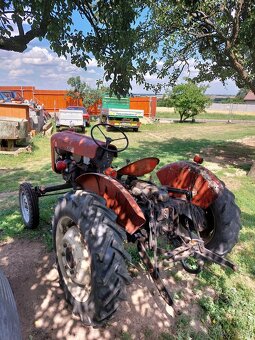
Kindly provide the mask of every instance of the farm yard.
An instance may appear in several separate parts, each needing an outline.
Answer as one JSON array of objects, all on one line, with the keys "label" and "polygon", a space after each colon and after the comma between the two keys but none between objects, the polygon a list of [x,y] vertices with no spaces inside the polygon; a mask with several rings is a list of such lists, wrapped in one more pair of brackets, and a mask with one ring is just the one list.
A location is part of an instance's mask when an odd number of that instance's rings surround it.
[{"label": "farm yard", "polygon": [[[205,159],[204,164],[219,177],[236,196],[236,201],[241,210],[242,226],[239,243],[235,246],[228,258],[237,264],[238,268],[236,272],[225,270],[216,265],[206,264],[205,269],[196,276],[186,273],[178,263],[173,267],[165,271],[165,281],[174,295],[175,302],[180,314],[174,316],[172,310],[160,297],[155,287],[139,262],[135,247],[126,246],[133,259],[129,269],[133,277],[133,282],[127,287],[127,300],[123,302],[115,317],[106,327],[97,329],[85,326],[73,316],[58,282],[58,275],[54,263],[54,254],[52,250],[51,220],[58,196],[51,196],[40,199],[41,218],[39,228],[35,230],[24,230],[18,206],[18,187],[21,182],[28,181],[35,185],[61,182],[60,176],[52,172],[50,160],[50,138],[37,135],[32,141],[32,153],[19,155],[14,157],[0,155],[0,248],[1,266],[10,281],[18,306],[24,339],[118,339],[122,340],[137,339],[165,340],[170,339],[251,339],[255,337],[255,264],[255,217],[254,208],[255,204],[254,179],[246,176],[255,158],[255,125],[246,122],[230,124],[223,122],[211,122],[209,123],[192,123],[152,124],[142,125],[140,132],[127,132],[130,145],[113,163],[118,167],[126,164],[126,158],[132,161],[144,157],[156,157],[160,159],[159,167],[171,162],[187,159],[192,160],[194,155],[198,153]],[[90,127],[85,133],[90,134]],[[152,180],[157,181],[154,174]]]}]

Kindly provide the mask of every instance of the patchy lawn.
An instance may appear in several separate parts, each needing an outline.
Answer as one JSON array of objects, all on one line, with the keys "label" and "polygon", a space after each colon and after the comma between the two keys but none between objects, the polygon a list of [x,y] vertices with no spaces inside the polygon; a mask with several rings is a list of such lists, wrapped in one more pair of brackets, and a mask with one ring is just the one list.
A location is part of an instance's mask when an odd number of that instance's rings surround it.
[{"label": "patchy lawn", "polygon": [[253,339],[255,332],[254,308],[255,304],[255,217],[254,209],[255,203],[254,182],[246,176],[252,162],[255,158],[255,126],[244,124],[209,123],[211,124],[165,124],[143,125],[141,131],[137,133],[128,132],[130,147],[117,158],[115,164],[119,166],[125,164],[125,159],[135,160],[142,157],[155,156],[160,158],[159,167],[170,162],[183,159],[192,159],[194,154],[199,153],[205,158],[205,165],[218,175],[235,194],[237,203],[241,209],[243,226],[240,236],[240,241],[229,256],[231,260],[238,264],[239,270],[233,274],[230,270],[224,270],[216,265],[208,265],[201,274],[194,276],[183,271],[179,265],[174,266],[170,271],[166,271],[165,281],[174,294],[176,304],[182,314],[174,316],[172,311],[159,296],[155,287],[137,261],[136,249],[129,249],[135,264],[138,268],[133,274],[133,282],[128,288],[128,297],[118,311],[115,319],[105,329],[96,329],[85,327],[71,315],[71,309],[65,302],[62,291],[59,287],[57,272],[54,266],[54,257],[51,244],[51,218],[58,196],[52,196],[40,199],[41,218],[38,230],[24,230],[19,212],[17,196],[18,186],[22,181],[30,181],[34,184],[60,183],[62,178],[51,171],[49,138],[38,136],[33,140],[34,150],[32,154],[21,154],[16,157],[0,156],[0,264],[10,280],[16,298],[21,319],[23,335],[25,339],[119,339],[123,340],[134,339],[157,339],[161,340],[174,339]]}]

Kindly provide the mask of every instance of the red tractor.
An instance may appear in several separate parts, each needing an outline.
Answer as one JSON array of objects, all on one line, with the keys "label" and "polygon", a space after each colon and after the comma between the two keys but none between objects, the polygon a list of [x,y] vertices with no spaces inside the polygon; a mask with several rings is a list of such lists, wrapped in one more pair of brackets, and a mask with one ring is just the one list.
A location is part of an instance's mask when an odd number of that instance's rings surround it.
[{"label": "red tractor", "polygon": [[[96,124],[91,130],[91,137],[68,131],[56,133],[51,137],[52,169],[63,176],[65,183],[60,185],[42,186],[33,187],[28,183],[21,184],[19,193],[20,207],[24,223],[27,228],[36,228],[39,223],[39,213],[38,198],[63,189],[69,191],[58,200],[53,219],[53,238],[60,283],[67,299],[73,307],[73,311],[87,325],[103,325],[112,317],[125,293],[125,287],[131,280],[126,266],[130,256],[124,249],[124,241],[136,243],[141,258],[165,301],[174,308],[173,300],[160,275],[161,262],[167,260],[170,264],[179,260],[189,273],[198,273],[202,268],[204,261],[212,261],[235,270],[235,266],[224,257],[237,242],[240,228],[240,211],[234,201],[234,196],[214,174],[200,164],[203,160],[198,156],[194,157],[194,162],[180,161],[163,166],[156,173],[161,185],[156,185],[150,180],[139,179],[145,175],[151,173],[159,163],[159,159],[154,157],[144,158],[128,164],[117,170],[111,167],[114,158],[128,147],[128,138],[124,132],[107,124]],[[94,138],[101,134],[104,142]],[[114,130],[109,136],[109,128]]]}]

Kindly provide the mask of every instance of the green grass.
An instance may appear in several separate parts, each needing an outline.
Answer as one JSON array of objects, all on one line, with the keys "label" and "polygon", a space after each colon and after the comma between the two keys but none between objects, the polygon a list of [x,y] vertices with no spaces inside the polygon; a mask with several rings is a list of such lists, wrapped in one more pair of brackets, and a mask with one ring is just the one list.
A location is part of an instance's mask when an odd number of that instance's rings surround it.
[{"label": "green grass", "polygon": [[[229,270],[224,270],[216,265],[211,265],[197,277],[194,293],[204,291],[208,286],[216,293],[212,296],[205,294],[199,296],[195,295],[193,303],[199,304],[200,312],[196,317],[206,330],[206,334],[196,330],[192,327],[192,315],[185,314],[177,317],[174,328],[157,336],[159,340],[177,339],[254,339],[255,329],[255,217],[254,209],[255,203],[254,181],[245,175],[255,157],[255,148],[242,144],[239,139],[255,135],[255,126],[244,124],[205,123],[183,124],[150,124],[142,126],[141,131],[137,133],[127,132],[130,142],[129,149],[120,154],[114,162],[116,166],[125,165],[127,159],[133,161],[139,158],[153,156],[160,158],[160,167],[170,162],[185,159],[191,160],[196,152],[205,157],[206,165],[210,168],[226,183],[236,196],[236,201],[242,212],[242,223],[243,227],[240,234],[240,241],[228,257],[238,265],[238,271],[233,273]],[[60,183],[62,177],[52,172],[50,161],[50,138],[37,136],[33,141],[34,146],[32,154],[21,154],[16,157],[0,155],[0,192],[17,191],[20,183],[25,180],[37,185],[41,184]],[[0,198],[0,240],[19,237],[42,239],[51,249],[51,219],[58,196],[45,197],[40,199],[40,210],[41,216],[39,228],[35,230],[24,230],[19,212],[17,193],[13,193],[8,197]],[[138,258],[136,248],[128,245],[134,264],[138,263]],[[121,336],[122,340],[132,338],[131,334],[123,332]],[[180,287],[180,292],[175,295],[184,298]],[[144,334],[155,334],[148,329]]]},{"label": "green grass", "polygon": [[[201,113],[196,116],[195,119],[209,119],[214,120],[212,119],[219,120],[246,120],[255,121],[255,113],[254,115],[250,114],[226,113],[210,112],[204,112],[206,113]],[[177,120],[180,118],[178,114],[171,110],[168,112],[157,112],[156,117],[157,118],[167,118],[175,120]]]},{"label": "green grass", "polygon": [[19,183],[24,181],[28,181],[34,184],[46,184],[50,182],[55,183],[61,181],[60,177],[53,173],[51,169],[50,150],[50,139],[39,135],[33,139],[32,143],[33,153],[22,153],[17,156],[4,155],[0,155],[0,192],[5,191],[11,191],[18,190]]}]

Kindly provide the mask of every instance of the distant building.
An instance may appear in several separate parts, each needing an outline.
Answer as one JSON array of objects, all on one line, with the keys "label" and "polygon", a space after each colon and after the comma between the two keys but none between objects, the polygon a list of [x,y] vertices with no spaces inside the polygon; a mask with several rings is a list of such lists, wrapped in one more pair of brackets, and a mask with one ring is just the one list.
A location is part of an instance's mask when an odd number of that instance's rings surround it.
[{"label": "distant building", "polygon": [[244,102],[247,104],[255,104],[255,94],[251,91],[250,90],[244,98]]}]

